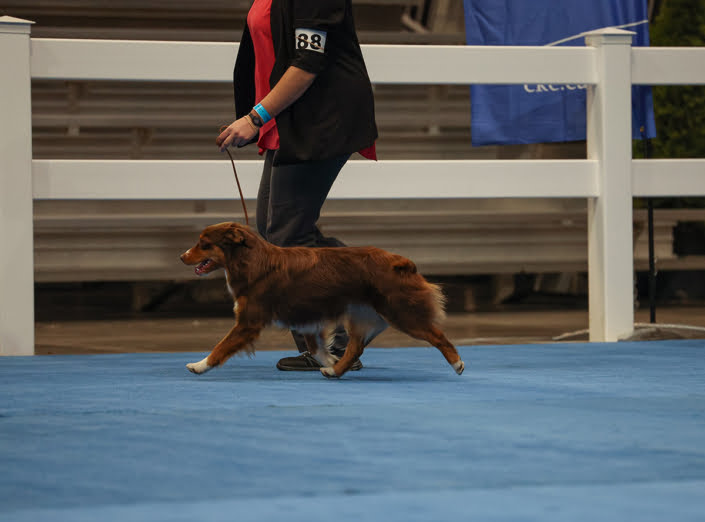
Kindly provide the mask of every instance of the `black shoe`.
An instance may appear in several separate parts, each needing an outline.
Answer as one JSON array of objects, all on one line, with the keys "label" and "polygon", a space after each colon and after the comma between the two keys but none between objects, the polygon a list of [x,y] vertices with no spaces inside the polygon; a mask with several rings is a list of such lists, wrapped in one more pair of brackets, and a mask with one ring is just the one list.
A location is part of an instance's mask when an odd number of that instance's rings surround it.
[{"label": "black shoe", "polygon": [[[322,366],[307,350],[296,356],[283,358],[279,360],[276,366],[280,371],[310,371],[319,370]],[[363,366],[358,358],[351,366],[350,371],[355,371],[360,370]]]}]

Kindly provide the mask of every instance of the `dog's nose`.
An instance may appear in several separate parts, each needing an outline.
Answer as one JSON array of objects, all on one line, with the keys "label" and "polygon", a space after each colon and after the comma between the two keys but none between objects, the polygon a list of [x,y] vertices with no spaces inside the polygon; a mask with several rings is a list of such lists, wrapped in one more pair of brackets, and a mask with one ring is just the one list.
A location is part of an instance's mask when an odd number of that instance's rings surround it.
[{"label": "dog's nose", "polygon": [[179,256],[181,260],[181,261],[185,263],[186,262],[186,258],[185,260],[187,254],[189,253],[187,252],[184,253]]}]

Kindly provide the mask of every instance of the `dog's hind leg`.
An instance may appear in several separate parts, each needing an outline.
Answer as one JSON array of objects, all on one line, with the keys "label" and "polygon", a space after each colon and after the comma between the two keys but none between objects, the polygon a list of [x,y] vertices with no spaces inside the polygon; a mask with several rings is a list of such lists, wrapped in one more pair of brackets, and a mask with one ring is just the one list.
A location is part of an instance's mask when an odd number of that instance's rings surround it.
[{"label": "dog's hind leg", "polygon": [[336,361],[336,360],[330,352],[327,345],[329,342],[327,338],[333,334],[324,328],[322,332],[308,334],[304,334],[304,338],[310,354],[324,367],[333,365]]},{"label": "dog's hind leg", "polygon": [[322,367],[320,371],[325,377],[332,378],[340,377],[349,370],[353,364],[362,354],[364,350],[363,338],[355,333],[348,331],[349,341],[343,356],[332,366],[328,366]]},{"label": "dog's hind leg", "polygon": [[375,311],[374,316],[371,321],[366,321],[364,325],[365,329],[364,333],[361,335],[363,347],[367,347],[370,343],[388,327],[386,320]]},{"label": "dog's hind leg", "polygon": [[244,350],[252,350],[253,343],[258,337],[263,327],[262,325],[253,325],[237,323],[230,331],[213,349],[209,355],[201,361],[187,364],[187,367],[192,373],[201,374],[206,372],[217,366],[221,365],[237,352]]},{"label": "dog's hind leg", "polygon": [[400,330],[414,338],[424,340],[428,342],[439,350],[458,375],[462,374],[465,366],[455,346],[449,341],[441,330],[436,325],[402,325],[394,324]]},{"label": "dog's hind leg", "polygon": [[366,305],[352,304],[354,305],[348,305],[344,322],[346,331],[360,337],[363,348],[365,347],[388,327],[388,323],[373,307]]},{"label": "dog's hind leg", "polygon": [[378,335],[386,329],[388,325],[386,321],[371,307],[363,305],[349,305],[344,323],[349,336],[349,341],[344,354],[339,361],[330,367],[322,368],[321,371],[326,377],[339,377],[346,373],[355,362],[359,359],[367,345]]}]

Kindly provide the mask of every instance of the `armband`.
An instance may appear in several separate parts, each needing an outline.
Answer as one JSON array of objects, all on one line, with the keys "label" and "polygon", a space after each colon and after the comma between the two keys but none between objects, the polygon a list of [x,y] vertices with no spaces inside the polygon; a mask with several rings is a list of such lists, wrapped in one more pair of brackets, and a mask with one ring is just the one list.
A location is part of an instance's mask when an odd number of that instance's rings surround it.
[{"label": "armband", "polygon": [[[266,110],[261,104],[257,104],[254,108],[253,106],[253,111],[260,116],[263,125],[265,124],[272,119],[272,118]],[[257,125],[260,126],[262,125]]]}]

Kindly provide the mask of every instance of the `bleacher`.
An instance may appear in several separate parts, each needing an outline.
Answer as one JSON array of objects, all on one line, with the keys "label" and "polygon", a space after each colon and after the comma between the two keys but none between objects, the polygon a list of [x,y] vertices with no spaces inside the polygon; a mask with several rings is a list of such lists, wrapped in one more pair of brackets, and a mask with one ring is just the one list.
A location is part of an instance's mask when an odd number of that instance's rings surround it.
[{"label": "bleacher", "polygon": [[[34,158],[50,158],[215,159],[221,158],[214,144],[220,126],[233,120],[232,86],[220,84],[141,83],[135,82],[37,81],[33,87]],[[375,87],[377,118],[380,134],[378,149],[381,157],[411,159],[437,157],[447,159],[494,156],[494,150],[473,150],[469,143],[469,90],[462,86],[400,86],[380,85]],[[249,147],[236,152],[240,159],[253,159],[257,157],[255,148]]]},{"label": "bleacher", "polygon": [[[353,245],[374,244],[412,257],[427,275],[450,275],[573,272],[587,268],[585,200],[460,200],[328,201],[321,222],[326,231]],[[33,81],[33,158],[209,159],[222,158],[213,143],[219,127],[232,121],[232,90],[230,85],[138,82]],[[114,280],[119,281],[176,280],[192,276],[177,262],[177,255],[193,241],[194,232],[205,224],[243,216],[235,198],[231,201],[35,201],[35,269],[37,282]],[[124,0],[118,3],[106,0],[4,0],[1,13],[36,21],[31,33],[34,37],[161,40],[238,41],[250,0]],[[470,144],[470,90],[464,86],[405,85],[375,85],[380,159],[584,158],[584,144],[473,148]],[[451,0],[353,0],[361,43],[463,44],[462,3]],[[673,259],[671,228],[675,217],[659,213],[657,224],[657,249],[661,260]],[[637,268],[646,267],[644,215],[638,212],[635,218]],[[238,159],[256,159],[256,151],[251,147],[237,152]],[[254,202],[249,202],[250,215],[254,215]]]}]

